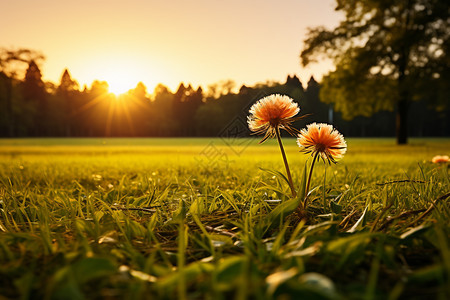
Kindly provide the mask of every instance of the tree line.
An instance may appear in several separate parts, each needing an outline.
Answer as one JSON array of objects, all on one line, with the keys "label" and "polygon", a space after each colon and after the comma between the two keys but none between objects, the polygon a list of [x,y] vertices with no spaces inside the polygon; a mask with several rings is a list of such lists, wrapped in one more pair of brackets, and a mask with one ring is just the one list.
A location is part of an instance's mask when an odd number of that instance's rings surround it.
[{"label": "tree line", "polygon": [[[103,81],[95,81],[88,87],[80,88],[76,80],[72,78],[68,69],[64,70],[59,83],[55,84],[43,81],[39,63],[45,58],[40,54],[31,50],[22,49],[13,51],[3,49],[0,53],[0,101],[2,109],[0,113],[0,136],[5,137],[215,137],[242,137],[249,136],[246,120],[250,106],[262,97],[275,93],[288,95],[298,102],[302,113],[310,115],[294,124],[299,129],[311,122],[325,122],[333,124],[346,136],[393,136],[395,132],[395,110],[382,110],[367,116],[358,116],[352,119],[344,119],[345,115],[334,110],[334,104],[320,101],[321,84],[312,77],[305,88],[296,75],[288,76],[285,82],[267,82],[250,86],[242,85],[236,92],[234,82],[230,80],[211,85],[204,91],[202,87],[194,88],[189,84],[181,83],[174,92],[162,84],[158,84],[152,93],[148,92],[146,87],[142,82],[125,94],[118,96],[108,92],[108,83]],[[426,99],[419,99],[413,103],[409,112],[410,118],[415,120],[408,129],[411,136],[448,136],[450,132],[449,108],[431,107]]]}]

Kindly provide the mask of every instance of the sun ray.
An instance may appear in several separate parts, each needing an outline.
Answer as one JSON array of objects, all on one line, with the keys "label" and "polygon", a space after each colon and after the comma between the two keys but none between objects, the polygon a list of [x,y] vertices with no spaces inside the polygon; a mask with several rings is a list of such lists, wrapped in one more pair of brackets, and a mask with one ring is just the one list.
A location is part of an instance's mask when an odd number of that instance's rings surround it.
[{"label": "sun ray", "polygon": [[129,110],[128,111],[128,106],[121,102],[120,104],[123,109],[123,111],[125,115],[129,128],[131,131],[132,136],[136,136],[135,131]]},{"label": "sun ray", "polygon": [[95,97],[86,103],[84,104],[77,110],[73,112],[73,115],[75,115],[85,111],[90,108],[97,104],[106,99],[107,94],[102,94],[100,95]]},{"label": "sun ray", "polygon": [[115,111],[115,107],[114,103],[110,103],[109,106],[107,114],[106,122],[105,127],[105,135],[107,136],[111,136],[111,127],[113,116]]}]

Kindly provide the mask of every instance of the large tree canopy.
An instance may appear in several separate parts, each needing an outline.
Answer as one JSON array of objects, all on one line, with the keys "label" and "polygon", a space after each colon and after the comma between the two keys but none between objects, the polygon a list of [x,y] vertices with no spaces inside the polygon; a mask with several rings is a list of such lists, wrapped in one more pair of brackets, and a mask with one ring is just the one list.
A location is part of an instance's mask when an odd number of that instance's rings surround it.
[{"label": "large tree canopy", "polygon": [[300,55],[303,66],[325,57],[332,59],[337,68],[324,77],[321,99],[328,103],[333,102],[337,110],[343,113],[344,117],[350,119],[358,115],[371,116],[375,111],[396,109],[397,143],[402,144],[407,143],[407,122],[408,108],[412,100],[425,99],[437,110],[442,109],[449,101],[450,63],[450,6],[448,1],[438,0],[336,0],[337,4],[336,10],[344,13],[345,17],[336,28],[330,30],[320,27],[310,29],[304,48]]}]

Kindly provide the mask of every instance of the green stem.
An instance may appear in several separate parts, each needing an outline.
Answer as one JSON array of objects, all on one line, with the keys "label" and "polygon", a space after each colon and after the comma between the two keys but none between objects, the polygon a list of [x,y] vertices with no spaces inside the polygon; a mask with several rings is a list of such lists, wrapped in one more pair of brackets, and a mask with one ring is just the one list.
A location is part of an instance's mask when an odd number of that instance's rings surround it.
[{"label": "green stem", "polygon": [[326,181],[326,177],[327,165],[325,165],[324,172],[323,188],[323,204],[322,204],[325,209],[326,206],[326,193],[325,189]]},{"label": "green stem", "polygon": [[307,207],[307,202],[308,196],[311,180],[313,170],[315,162],[317,159],[319,152],[316,152],[313,159],[310,170],[307,183],[305,192],[305,196],[303,208],[306,209]]},{"label": "green stem", "polygon": [[292,197],[295,198],[297,194],[294,187],[293,182],[290,171],[289,167],[285,153],[283,145],[281,139],[279,130],[277,127],[276,131],[276,135],[279,145],[280,149],[283,159],[286,170],[287,175],[289,183],[290,189],[291,189]]}]

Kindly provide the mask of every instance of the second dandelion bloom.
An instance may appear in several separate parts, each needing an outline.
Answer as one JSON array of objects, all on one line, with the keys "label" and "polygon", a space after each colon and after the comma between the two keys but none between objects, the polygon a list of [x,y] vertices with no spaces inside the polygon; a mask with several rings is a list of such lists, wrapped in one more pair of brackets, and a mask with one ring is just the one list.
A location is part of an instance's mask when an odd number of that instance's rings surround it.
[{"label": "second dandelion bloom", "polygon": [[[343,157],[347,150],[347,145],[343,137],[332,125],[321,123],[313,123],[308,125],[305,129],[302,129],[298,137],[297,142],[301,150],[300,151],[308,154],[310,153],[313,157],[305,190],[305,196],[302,209],[306,210],[308,201],[309,191],[313,171],[316,160],[320,157],[325,162],[331,163],[331,162],[335,163]],[[325,185],[325,173],[324,175],[324,187]],[[324,196],[324,206],[326,205]]]},{"label": "second dandelion bloom", "polygon": [[331,162],[335,163],[343,157],[347,150],[347,145],[343,137],[332,125],[321,123],[314,123],[307,125],[306,129],[302,129],[298,136],[297,143],[301,149],[300,152],[309,153],[314,156],[320,156],[325,161]]}]

